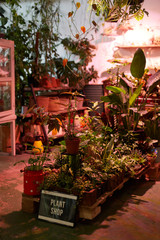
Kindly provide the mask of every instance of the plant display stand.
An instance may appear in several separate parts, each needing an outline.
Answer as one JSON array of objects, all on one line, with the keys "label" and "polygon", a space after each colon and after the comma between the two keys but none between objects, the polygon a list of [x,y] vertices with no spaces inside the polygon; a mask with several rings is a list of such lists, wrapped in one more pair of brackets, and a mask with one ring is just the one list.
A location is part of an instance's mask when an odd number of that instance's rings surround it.
[{"label": "plant display stand", "polygon": [[[113,190],[109,191],[108,191],[103,194],[97,199],[96,199],[95,203],[91,205],[91,204],[86,205],[80,204],[79,209],[79,218],[82,218],[90,220],[94,219],[95,217],[101,213],[101,205],[105,202],[107,198],[112,196],[116,190],[120,190],[124,185],[130,178],[131,177],[129,177],[124,178],[122,182],[116,186]],[[135,173],[134,179],[139,179],[149,171],[150,171],[150,164],[146,164],[143,168],[139,169],[136,174]]]},{"label": "plant display stand", "polygon": [[[111,190],[108,190],[98,197],[97,196],[97,191],[96,189],[92,189],[87,196],[88,197],[84,196],[80,202],[78,208],[78,218],[89,220],[92,220],[101,213],[101,205],[105,202],[107,198],[112,196],[116,190],[121,190],[124,185],[132,177],[128,176],[130,177],[126,177],[118,184]],[[22,196],[22,209],[24,212],[31,213],[37,213],[39,208],[40,198],[40,196],[30,196],[23,193]],[[133,178],[135,179],[139,179],[146,174],[151,170],[152,170],[152,167],[150,167],[150,164],[146,164],[143,168],[139,169]],[[159,164],[158,166],[157,170],[158,168],[159,170]]]}]

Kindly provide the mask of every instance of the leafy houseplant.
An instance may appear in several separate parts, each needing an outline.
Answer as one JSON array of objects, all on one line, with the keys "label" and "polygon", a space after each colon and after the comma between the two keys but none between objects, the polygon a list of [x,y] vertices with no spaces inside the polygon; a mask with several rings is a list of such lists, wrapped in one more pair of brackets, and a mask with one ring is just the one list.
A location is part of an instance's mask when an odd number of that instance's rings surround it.
[{"label": "leafy houseplant", "polygon": [[[88,129],[83,130],[82,136],[80,133],[81,141],[81,150],[83,153],[83,161],[78,161],[78,166],[72,165],[76,163],[75,162],[77,156],[60,155],[61,157],[56,159],[57,161],[55,166],[56,170],[51,171],[45,177],[45,183],[44,188],[46,189],[67,192],[78,195],[79,196],[80,204],[84,205],[89,206],[93,205],[102,193],[113,191],[127,178],[137,176],[141,170],[146,167],[146,160],[141,151],[137,149],[138,145],[128,144],[127,140],[127,135],[123,142],[120,140],[122,139],[117,132],[117,137],[112,130],[100,123],[100,119],[95,116],[91,116],[88,120]],[[86,146],[90,146],[91,151],[93,147],[92,155],[86,151]],[[94,123],[99,123],[94,125],[93,127]]]},{"label": "leafy houseplant", "polygon": [[91,44],[87,38],[77,39],[79,40],[73,40],[70,38],[63,38],[61,42],[65,49],[67,49],[70,54],[70,55],[65,66],[63,66],[62,62],[63,62],[62,58],[54,58],[54,60],[56,68],[56,72],[57,76],[61,81],[62,82],[67,83],[68,80],[69,82],[69,86],[78,89],[82,89],[86,83],[87,85],[89,81],[90,81],[97,78],[98,76],[98,72],[94,69],[94,65],[89,68],[87,67],[89,63],[92,59],[94,55],[93,50],[94,52],[95,46]]},{"label": "leafy houseplant", "polygon": [[[76,154],[78,153],[80,140],[76,135],[75,121],[77,104],[77,96],[83,96],[76,91],[76,92],[73,93],[71,92],[66,93],[70,95],[69,99],[69,103],[67,112],[68,118],[67,117],[67,122],[64,121],[62,124],[62,128],[64,129],[65,133],[64,139],[65,139],[67,153],[70,154]],[[72,108],[71,101],[73,98],[75,101],[75,107]]]},{"label": "leafy houseplant", "polygon": [[48,74],[52,75],[54,71],[54,63],[53,58],[57,53],[56,48],[56,44],[58,40],[58,35],[57,31],[59,19],[59,3],[53,4],[53,1],[49,0],[35,0],[28,15],[28,10],[22,14],[21,12],[22,4],[20,0],[9,0],[2,3],[2,7],[8,8],[10,12],[10,16],[6,15],[8,11],[4,12],[3,16],[0,16],[0,20],[3,26],[5,33],[5,38],[14,41],[15,45],[15,70],[16,104],[16,109],[18,113],[23,105],[28,104],[27,99],[28,99],[24,94],[24,87],[31,83],[36,86],[39,84],[39,80],[45,75]]},{"label": "leafy houseplant", "polygon": [[51,161],[50,160],[48,156],[46,156],[46,153],[43,155],[36,156],[34,153],[33,158],[31,155],[29,159],[28,158],[28,163],[25,162],[27,161],[22,160],[15,163],[14,166],[20,163],[24,163],[25,165],[24,170],[37,171],[42,170],[45,162],[47,161]]},{"label": "leafy houseplant", "polygon": [[19,161],[14,164],[14,166],[19,163],[24,163],[25,165],[23,172],[24,172],[23,185],[24,190],[24,194],[31,195],[33,196],[40,195],[40,190],[43,183],[44,178],[43,169],[44,164],[46,161],[50,161],[49,157],[46,155],[46,151],[45,154],[40,156],[38,156],[34,155],[32,158],[32,156],[28,159],[28,163],[27,163],[23,160]]},{"label": "leafy houseplant", "polygon": [[[74,92],[64,92],[62,93],[69,96],[69,102],[67,106],[67,119],[66,117],[64,121],[63,118],[63,116],[59,115],[52,118],[48,121],[49,128],[49,132],[53,130],[52,129],[56,128],[58,131],[61,126],[65,134],[64,137],[66,143],[66,147],[70,146],[75,146],[75,150],[71,151],[67,149],[67,153],[73,154],[77,154],[79,147],[80,140],[78,136],[77,138],[77,132],[75,124],[76,115],[77,111],[77,104],[78,100],[77,97],[84,97],[84,96],[76,91]],[[75,102],[75,106],[72,107],[71,100],[74,100]],[[65,102],[63,105],[65,105],[66,106]],[[61,102],[60,104],[62,104]]]},{"label": "leafy houseplant", "polygon": [[20,2],[21,1],[17,0],[6,1],[5,5],[9,8],[10,12],[10,17],[6,13],[4,17],[5,21],[5,38],[14,41],[15,69],[15,87],[16,95],[15,93],[16,99],[16,111],[20,113],[21,107],[22,106],[23,106],[27,103],[26,101],[26,97],[24,97],[24,88],[26,84],[27,86],[28,80],[28,72],[31,65],[30,64],[29,57],[30,59],[30,53],[32,52],[32,48],[30,40],[31,33],[31,29],[30,27],[26,28],[26,21],[24,17],[20,14],[18,14],[18,9],[20,9]]},{"label": "leafy houseplant", "polygon": [[144,126],[146,135],[150,137],[152,139],[158,140],[157,141],[157,146],[159,146],[160,142],[160,118],[159,111],[160,111],[159,107],[155,104],[155,105],[154,109],[151,109],[148,113],[146,117],[143,121],[144,121]]},{"label": "leafy houseplant", "polygon": [[114,22],[119,20],[122,22],[129,19],[134,17],[138,20],[142,19],[144,15],[144,14],[148,15],[148,12],[143,8],[142,7],[143,0],[120,0],[122,1],[116,0],[113,1],[109,0],[102,1],[94,0],[89,0],[88,2],[97,16],[101,16],[105,21],[109,21]]},{"label": "leafy houseplant", "polygon": [[152,79],[152,77],[145,80],[145,86],[146,90],[142,100],[139,104],[138,102],[138,98],[141,92],[143,85],[142,80],[144,76],[145,70],[145,65],[146,61],[145,56],[143,50],[139,48],[135,53],[132,61],[130,70],[132,75],[137,83],[137,85],[134,85],[133,82],[124,75],[118,77],[118,82],[117,86],[107,86],[106,89],[112,93],[109,94],[101,98],[104,102],[108,103],[108,107],[112,114],[116,115],[117,126],[119,130],[121,128],[128,130],[133,130],[131,131],[137,130],[139,123],[140,118],[148,112],[145,108],[147,101],[148,96],[153,92],[155,88],[159,81],[159,78]]},{"label": "leafy houseplant", "polygon": [[53,4],[53,1],[49,0],[37,0],[34,5],[33,8],[33,12],[32,21],[31,19],[30,23],[32,26],[32,30],[34,33],[32,39],[31,38],[34,48],[32,54],[33,62],[32,60],[31,77],[31,81],[35,79],[36,80],[41,84],[49,79],[49,77],[53,76],[54,74],[54,70],[55,66],[54,59],[53,61],[54,56],[57,56],[57,51],[56,44],[58,43],[59,39],[58,34],[59,12],[59,3]]}]

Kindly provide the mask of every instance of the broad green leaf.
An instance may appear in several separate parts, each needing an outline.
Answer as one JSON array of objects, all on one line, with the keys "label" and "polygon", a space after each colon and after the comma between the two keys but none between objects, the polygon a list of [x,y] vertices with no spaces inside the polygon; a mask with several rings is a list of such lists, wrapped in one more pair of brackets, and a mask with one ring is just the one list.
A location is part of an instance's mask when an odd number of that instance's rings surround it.
[{"label": "broad green leaf", "polygon": [[110,96],[103,96],[102,95],[101,100],[105,102],[110,102],[111,100]]},{"label": "broad green leaf", "polygon": [[120,83],[127,92],[129,93],[130,89],[133,89],[133,85],[131,81],[129,81],[126,77],[122,77],[121,75],[120,79]]},{"label": "broad green leaf", "polygon": [[139,85],[133,93],[129,100],[129,106],[132,106],[139,95],[141,91],[142,87],[142,83],[141,85]]},{"label": "broad green leaf", "polygon": [[102,101],[107,102],[114,105],[121,106],[123,105],[121,104],[123,104],[121,99],[119,95],[113,94],[111,94],[107,96],[102,96],[101,99]]},{"label": "broad green leaf", "polygon": [[121,92],[125,94],[126,94],[126,91],[123,89],[118,87],[112,86],[107,86],[106,89],[107,90],[111,91],[115,93],[120,94]]},{"label": "broad green leaf", "polygon": [[141,48],[137,48],[139,49],[135,52],[131,65],[130,70],[133,77],[138,78],[142,78],[142,77],[144,74],[146,62],[146,60],[143,50]]},{"label": "broad green leaf", "polygon": [[150,77],[148,78],[146,86],[148,91],[149,91],[150,94],[159,83],[160,81],[160,70],[157,71],[157,72]]}]

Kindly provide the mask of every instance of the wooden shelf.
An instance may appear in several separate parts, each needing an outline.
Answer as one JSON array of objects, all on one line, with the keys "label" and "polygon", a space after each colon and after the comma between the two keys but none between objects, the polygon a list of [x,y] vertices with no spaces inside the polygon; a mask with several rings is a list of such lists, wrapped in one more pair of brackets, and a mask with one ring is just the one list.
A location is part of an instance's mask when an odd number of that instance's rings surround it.
[{"label": "wooden shelf", "polygon": [[[61,114],[67,114],[68,112],[67,110],[63,110],[63,111],[47,112],[45,112],[50,114],[48,115],[55,116]],[[26,114],[21,114],[18,116],[23,117],[29,118],[34,115],[33,114],[33,113],[30,113]],[[76,112],[81,111],[87,110],[87,107],[83,107],[76,109],[76,111]],[[71,112],[75,111],[75,110],[75,109],[71,109],[70,113]]]},{"label": "wooden shelf", "polygon": [[[33,88],[35,92],[40,91],[48,91],[46,92],[55,91],[60,91],[69,90],[72,88],[64,86],[63,87],[51,88],[37,87]],[[25,87],[24,90],[27,91],[31,91],[31,88],[29,87]]]},{"label": "wooden shelf", "polygon": [[61,133],[63,134],[51,135],[53,136],[48,135],[49,138],[57,139],[62,138],[64,137],[65,133]]},{"label": "wooden shelf", "polygon": [[141,45],[143,46],[132,45],[128,46],[124,45],[120,46],[120,45],[115,47],[120,48],[125,48],[123,49],[133,48],[160,48],[160,45]]},{"label": "wooden shelf", "polygon": [[[55,95],[62,94],[59,92],[62,92],[65,96],[65,92],[67,92],[72,90],[74,89],[67,86],[60,87],[54,88],[34,87],[31,83],[30,87],[27,87],[23,90],[32,92],[34,101],[37,106],[39,106],[39,104],[37,104],[37,97],[35,92],[42,92],[44,93],[43,96],[48,96],[49,98],[49,95]],[[59,115],[64,114],[64,115],[68,113],[68,109],[63,109],[65,110],[54,111],[50,111],[46,112],[50,118],[51,120],[52,118],[53,117]],[[46,133],[46,129],[45,129],[44,125],[41,125],[45,139],[45,142],[48,143],[48,139],[49,135]],[[83,111],[87,109],[87,107],[82,107],[78,108],[74,108],[69,111],[71,112],[76,112]],[[64,136],[63,132],[62,134],[58,134],[52,137],[55,138],[60,138]],[[30,115],[26,116],[24,117],[30,117]],[[25,115],[21,115],[22,117]]]},{"label": "wooden shelf", "polygon": [[[60,110],[62,111],[49,112],[51,116],[52,115],[57,115],[62,114],[66,114],[69,112],[66,110]],[[80,108],[74,109],[74,108],[70,110],[70,112],[77,111],[75,112],[82,111],[83,111],[87,109],[87,107],[82,107]]]}]

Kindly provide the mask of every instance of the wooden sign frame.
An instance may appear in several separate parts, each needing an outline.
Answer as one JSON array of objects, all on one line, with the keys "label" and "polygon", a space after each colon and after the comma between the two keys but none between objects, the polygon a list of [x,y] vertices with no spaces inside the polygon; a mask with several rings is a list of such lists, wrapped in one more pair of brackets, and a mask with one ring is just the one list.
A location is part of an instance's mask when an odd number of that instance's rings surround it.
[{"label": "wooden sign frame", "polygon": [[75,218],[77,202],[77,196],[53,191],[42,190],[41,193],[40,204],[39,208],[38,219],[60,224],[72,227],[74,227],[75,223]]}]

